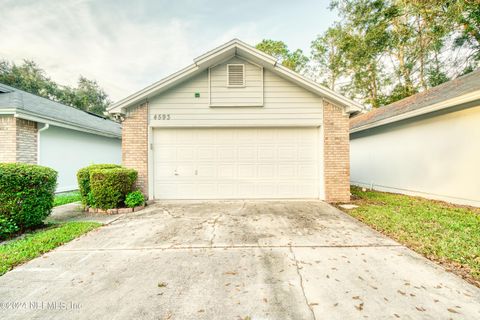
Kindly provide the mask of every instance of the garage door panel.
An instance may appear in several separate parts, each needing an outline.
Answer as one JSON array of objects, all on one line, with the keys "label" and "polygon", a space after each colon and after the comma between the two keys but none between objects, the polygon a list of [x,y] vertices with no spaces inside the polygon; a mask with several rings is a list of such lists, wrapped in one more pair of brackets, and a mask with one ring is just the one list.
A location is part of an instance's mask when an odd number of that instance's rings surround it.
[{"label": "garage door panel", "polygon": [[224,164],[218,166],[218,177],[222,179],[234,179],[236,175],[236,170],[235,165],[231,164]]},{"label": "garage door panel", "polygon": [[312,164],[313,165],[299,165],[298,167],[297,176],[300,178],[310,178],[312,177],[311,173],[315,171],[315,168],[316,166]]},{"label": "garage door panel", "polygon": [[293,164],[279,164],[278,169],[278,177],[283,178],[289,178],[294,179],[296,176],[296,168],[297,166]]},{"label": "garage door panel", "polygon": [[238,178],[241,179],[255,179],[256,175],[256,166],[253,164],[239,164],[238,167]]},{"label": "garage door panel", "polygon": [[156,164],[171,163],[175,161],[176,161],[176,149],[173,148],[169,146],[161,145],[155,145],[156,155],[155,153],[154,163]]},{"label": "garage door panel", "polygon": [[210,199],[261,198],[318,198],[320,182],[318,180],[318,128],[186,128],[182,129],[155,129],[153,134],[154,150],[154,196],[158,199]]},{"label": "garage door panel", "polygon": [[203,164],[198,164],[197,167],[196,175],[200,178],[208,178],[212,179],[217,177],[217,168],[215,165]]},{"label": "garage door panel", "polygon": [[278,186],[278,191],[279,195],[287,198],[292,195],[296,194],[296,186],[290,183],[280,183]]},{"label": "garage door panel", "polygon": [[197,149],[197,160],[202,161],[211,161],[215,159],[215,147],[209,146],[198,146]]},{"label": "garage door panel", "polygon": [[297,151],[298,156],[298,160],[305,161],[315,161],[315,160],[317,157],[317,152],[316,150],[312,150],[311,147],[307,146],[302,146],[298,148],[298,153]]},{"label": "garage door panel", "polygon": [[216,152],[217,150],[217,159],[221,161],[235,161],[237,156],[237,151],[235,147],[225,146],[218,146]]},{"label": "garage door panel", "polygon": [[192,148],[190,147],[192,146],[181,146],[177,147],[177,153],[176,158],[178,162],[178,160],[185,161],[194,161],[196,160],[195,153],[196,150]]},{"label": "garage door panel", "polygon": [[261,161],[273,161],[276,157],[276,151],[274,147],[273,146],[263,145],[258,147],[258,159]]},{"label": "garage door panel", "polygon": [[238,150],[238,160],[241,161],[255,161],[257,158],[257,147],[255,146],[239,146],[237,150]]},{"label": "garage door panel", "polygon": [[258,178],[263,179],[274,179],[275,175],[275,164],[260,164],[262,165],[258,165],[258,175],[257,173]]}]

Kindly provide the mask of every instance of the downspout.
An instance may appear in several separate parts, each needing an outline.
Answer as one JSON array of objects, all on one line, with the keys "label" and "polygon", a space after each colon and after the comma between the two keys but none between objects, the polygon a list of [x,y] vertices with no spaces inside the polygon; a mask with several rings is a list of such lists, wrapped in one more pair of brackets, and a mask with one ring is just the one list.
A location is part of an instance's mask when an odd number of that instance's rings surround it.
[{"label": "downspout", "polygon": [[43,127],[42,127],[37,130],[37,164],[41,165],[40,164],[40,133],[48,129],[49,128],[49,124],[45,123],[44,122]]}]

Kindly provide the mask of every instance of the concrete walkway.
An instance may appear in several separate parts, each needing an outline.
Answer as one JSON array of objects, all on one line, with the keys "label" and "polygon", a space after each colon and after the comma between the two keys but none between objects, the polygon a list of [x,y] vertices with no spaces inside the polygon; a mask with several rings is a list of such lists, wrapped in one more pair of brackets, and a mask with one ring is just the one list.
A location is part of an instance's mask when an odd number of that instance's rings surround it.
[{"label": "concrete walkway", "polygon": [[163,202],[150,206],[145,210],[121,218],[0,277],[0,319],[287,319],[480,319],[480,290],[388,238],[384,237],[325,203],[317,201],[232,202]]}]

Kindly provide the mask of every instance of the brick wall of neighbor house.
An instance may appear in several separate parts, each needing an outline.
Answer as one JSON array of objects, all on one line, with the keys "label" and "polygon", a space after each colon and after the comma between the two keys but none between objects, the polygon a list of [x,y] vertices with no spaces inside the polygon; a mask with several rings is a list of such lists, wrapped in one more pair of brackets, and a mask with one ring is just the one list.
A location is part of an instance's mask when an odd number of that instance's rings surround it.
[{"label": "brick wall of neighbor house", "polygon": [[350,190],[349,173],[350,169],[349,156],[349,118],[348,114],[344,113],[342,108],[325,101],[324,104],[324,125],[323,129],[324,139],[324,168],[325,190],[325,200],[328,202],[346,202],[350,201]]},{"label": "brick wall of neighbor house", "polygon": [[36,164],[37,162],[37,123],[30,121],[16,118],[16,123],[16,161],[24,163]]},{"label": "brick wall of neighbor house", "polygon": [[0,162],[16,162],[16,120],[13,116],[9,115],[0,115]]},{"label": "brick wall of neighbor house", "polygon": [[35,164],[37,163],[37,124],[34,122],[16,118],[11,115],[0,116],[0,162],[19,162]]},{"label": "brick wall of neighbor house", "polygon": [[127,114],[125,119],[122,124],[122,160],[123,166],[137,170],[138,174],[137,187],[146,195],[148,195],[148,121],[147,117],[148,113],[148,108],[146,103],[135,108],[131,108]]}]

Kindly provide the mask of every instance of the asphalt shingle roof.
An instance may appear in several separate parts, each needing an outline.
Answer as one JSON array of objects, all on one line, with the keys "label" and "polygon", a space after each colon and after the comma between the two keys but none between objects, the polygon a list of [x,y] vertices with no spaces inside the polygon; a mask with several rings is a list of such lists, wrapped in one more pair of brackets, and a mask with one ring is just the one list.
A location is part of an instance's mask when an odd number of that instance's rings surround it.
[{"label": "asphalt shingle roof", "polygon": [[57,122],[86,129],[91,130],[108,135],[119,137],[121,136],[121,125],[115,122],[87,112],[68,106],[62,104],[0,83],[0,109],[5,110],[12,110],[12,112],[25,112],[39,117],[53,120]]},{"label": "asphalt shingle roof", "polygon": [[386,106],[378,108],[361,115],[354,117],[350,120],[350,129],[355,129],[365,125],[372,124],[378,121],[419,109],[466,94],[480,90],[480,69],[477,70],[437,86],[425,91],[403,99]]}]

